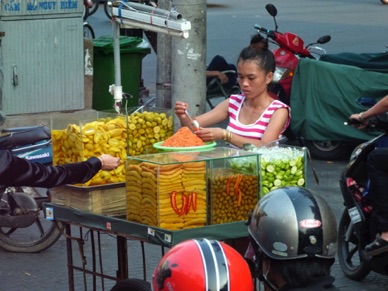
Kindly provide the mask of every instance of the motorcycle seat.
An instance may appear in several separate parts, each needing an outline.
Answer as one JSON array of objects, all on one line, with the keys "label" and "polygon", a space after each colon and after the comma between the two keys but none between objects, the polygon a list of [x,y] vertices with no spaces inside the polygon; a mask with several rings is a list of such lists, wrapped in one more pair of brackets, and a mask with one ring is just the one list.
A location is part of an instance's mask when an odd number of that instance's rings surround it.
[{"label": "motorcycle seat", "polygon": [[375,99],[370,97],[361,97],[355,102],[359,105],[363,107],[369,108],[373,106],[377,103]]},{"label": "motorcycle seat", "polygon": [[43,125],[38,126],[20,127],[3,129],[0,133],[0,149],[7,150],[34,143],[45,140],[51,140],[51,132],[48,127]]}]

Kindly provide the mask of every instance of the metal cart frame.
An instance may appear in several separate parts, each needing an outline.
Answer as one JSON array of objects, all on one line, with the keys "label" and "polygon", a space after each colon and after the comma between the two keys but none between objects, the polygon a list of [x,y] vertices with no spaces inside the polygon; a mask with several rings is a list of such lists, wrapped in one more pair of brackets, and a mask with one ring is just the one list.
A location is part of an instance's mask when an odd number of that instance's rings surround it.
[{"label": "metal cart frame", "polygon": [[[169,248],[185,240],[195,238],[201,238],[205,237],[209,239],[224,240],[243,238],[248,236],[246,221],[241,221],[182,230],[171,231],[155,227],[128,221],[122,218],[109,216],[99,215],[49,203],[44,203],[46,218],[61,222],[64,226],[64,233],[66,240],[67,261],[69,290],[75,290],[75,279],[74,272],[79,271],[83,273],[85,290],[87,290],[86,281],[86,276],[91,274],[93,281],[93,290],[101,290],[96,288],[96,281],[98,278],[119,281],[128,279],[128,250],[127,239],[131,239],[140,241],[142,245],[143,257],[143,273],[145,281],[145,265],[143,244],[148,243],[161,246],[162,256],[165,247]],[[116,276],[109,275],[105,273],[102,263],[102,256],[100,235],[104,233],[108,233],[116,238],[117,262]],[[86,266],[86,259],[84,253],[84,247],[86,242],[90,243],[90,247],[92,254],[92,259],[91,269]],[[76,265],[75,260],[72,242],[77,240],[79,249],[80,259],[82,266]],[[79,228],[79,235],[76,236],[72,229],[75,227]],[[86,232],[88,232],[88,241],[84,237]]]}]

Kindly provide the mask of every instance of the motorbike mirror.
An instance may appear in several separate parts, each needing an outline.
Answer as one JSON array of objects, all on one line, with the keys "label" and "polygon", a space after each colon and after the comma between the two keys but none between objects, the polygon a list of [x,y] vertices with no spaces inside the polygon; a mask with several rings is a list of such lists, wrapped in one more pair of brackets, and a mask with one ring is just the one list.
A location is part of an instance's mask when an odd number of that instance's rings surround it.
[{"label": "motorbike mirror", "polygon": [[0,110],[0,126],[2,126],[5,122],[6,116],[3,112],[3,111]]},{"label": "motorbike mirror", "polygon": [[268,13],[273,17],[275,17],[277,15],[277,11],[276,7],[272,4],[267,4],[265,7]]},{"label": "motorbike mirror", "polygon": [[322,44],[324,44],[330,41],[331,40],[331,36],[330,35],[326,35],[321,37],[317,40],[317,43]]}]

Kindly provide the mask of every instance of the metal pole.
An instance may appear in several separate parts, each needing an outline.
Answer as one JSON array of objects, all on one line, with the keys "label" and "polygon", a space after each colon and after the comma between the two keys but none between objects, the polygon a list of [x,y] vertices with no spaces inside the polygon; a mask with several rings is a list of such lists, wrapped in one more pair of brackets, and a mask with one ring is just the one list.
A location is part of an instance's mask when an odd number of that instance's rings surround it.
[{"label": "metal pole", "polygon": [[[162,33],[158,33],[157,38],[157,67],[156,94],[156,101],[157,107],[162,108],[171,108],[171,52],[172,36]],[[167,0],[158,0],[158,7],[162,9],[169,10],[171,9],[170,5],[171,1]]]},{"label": "metal pole", "polygon": [[[180,38],[172,38],[172,45],[171,56],[172,64],[172,107],[178,101],[186,101],[189,105],[190,112],[193,116],[205,113],[206,79],[205,75],[206,71],[206,1],[202,0],[182,0],[178,3],[174,3],[178,12],[182,13],[183,17],[191,22],[191,29],[188,39]],[[174,123],[175,128],[180,128],[179,120],[176,117]]]},{"label": "metal pole", "polygon": [[121,77],[121,72],[120,53],[121,55],[120,48],[120,25],[117,21],[113,21],[112,24],[113,33],[114,57],[115,78],[114,91],[114,107],[117,113],[121,113],[122,90]]}]

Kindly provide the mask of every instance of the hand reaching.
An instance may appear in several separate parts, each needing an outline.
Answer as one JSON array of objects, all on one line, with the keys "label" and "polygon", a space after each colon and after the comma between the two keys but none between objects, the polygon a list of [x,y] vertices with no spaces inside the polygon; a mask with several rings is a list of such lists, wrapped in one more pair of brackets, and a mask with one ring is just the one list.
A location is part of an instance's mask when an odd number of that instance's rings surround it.
[{"label": "hand reaching", "polygon": [[99,158],[101,162],[102,166],[101,169],[104,170],[110,171],[115,169],[119,166],[120,162],[120,159],[107,154],[102,154]]}]

